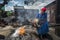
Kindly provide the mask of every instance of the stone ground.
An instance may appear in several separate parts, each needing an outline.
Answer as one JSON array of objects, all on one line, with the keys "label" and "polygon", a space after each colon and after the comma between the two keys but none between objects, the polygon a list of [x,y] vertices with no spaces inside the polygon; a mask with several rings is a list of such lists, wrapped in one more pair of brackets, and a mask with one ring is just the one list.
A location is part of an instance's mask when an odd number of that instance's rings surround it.
[{"label": "stone ground", "polygon": [[[50,30],[49,34],[53,37],[53,40],[60,40],[60,37],[56,36],[55,33],[55,29],[52,27],[49,28]],[[4,31],[0,31],[0,35],[1,34],[6,36],[10,34],[9,33],[12,31],[7,29]],[[4,29],[5,29],[5,28],[4,27]]]},{"label": "stone ground", "polygon": [[60,40],[60,36],[59,38],[56,34],[55,36],[55,29],[52,27],[48,29],[50,29],[49,35],[50,34],[53,38],[53,40]]}]

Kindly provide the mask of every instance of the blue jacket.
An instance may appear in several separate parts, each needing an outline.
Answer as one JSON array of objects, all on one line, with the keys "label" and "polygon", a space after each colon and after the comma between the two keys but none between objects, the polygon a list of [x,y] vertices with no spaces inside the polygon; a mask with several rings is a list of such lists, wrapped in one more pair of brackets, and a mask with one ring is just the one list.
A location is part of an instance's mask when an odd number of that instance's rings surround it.
[{"label": "blue jacket", "polygon": [[42,27],[38,27],[37,30],[38,34],[42,34],[41,35],[48,33],[49,29],[48,26],[47,17],[47,13],[42,14],[44,15],[40,14],[37,14],[36,18],[43,20],[46,19],[46,21],[40,26]]}]

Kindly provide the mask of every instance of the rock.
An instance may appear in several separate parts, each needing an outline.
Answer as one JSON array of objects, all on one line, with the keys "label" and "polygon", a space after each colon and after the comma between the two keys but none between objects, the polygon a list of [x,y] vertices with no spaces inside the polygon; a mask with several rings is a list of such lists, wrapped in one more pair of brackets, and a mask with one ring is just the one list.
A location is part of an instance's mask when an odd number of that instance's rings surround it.
[{"label": "rock", "polygon": [[12,26],[7,26],[2,29],[12,29],[14,27]]},{"label": "rock", "polygon": [[0,29],[0,35],[2,35],[6,36],[10,35],[10,34],[12,30],[10,30],[14,28],[11,26],[7,26],[5,27]]}]

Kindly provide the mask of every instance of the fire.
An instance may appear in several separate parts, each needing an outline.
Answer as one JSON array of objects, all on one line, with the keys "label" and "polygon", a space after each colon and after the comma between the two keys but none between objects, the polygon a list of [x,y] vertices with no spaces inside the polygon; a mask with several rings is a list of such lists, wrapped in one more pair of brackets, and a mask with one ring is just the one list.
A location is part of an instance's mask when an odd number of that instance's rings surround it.
[{"label": "fire", "polygon": [[24,35],[25,33],[25,28],[24,27],[20,27],[19,33],[20,35]]}]

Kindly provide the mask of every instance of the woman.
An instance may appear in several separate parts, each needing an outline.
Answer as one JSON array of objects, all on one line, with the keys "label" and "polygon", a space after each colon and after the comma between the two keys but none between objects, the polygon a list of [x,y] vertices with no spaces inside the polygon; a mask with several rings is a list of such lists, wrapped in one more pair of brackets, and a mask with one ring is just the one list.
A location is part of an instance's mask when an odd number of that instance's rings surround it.
[{"label": "woman", "polygon": [[41,34],[43,38],[45,38],[49,31],[48,25],[47,18],[46,8],[42,8],[41,11],[41,13],[37,14],[36,18],[40,19],[39,20],[38,24],[41,26],[37,28],[37,31],[40,38],[41,38]]}]

